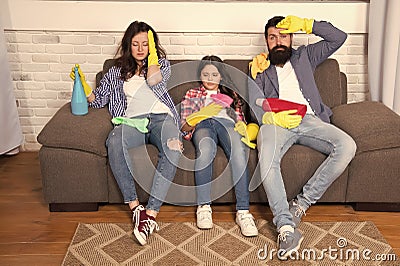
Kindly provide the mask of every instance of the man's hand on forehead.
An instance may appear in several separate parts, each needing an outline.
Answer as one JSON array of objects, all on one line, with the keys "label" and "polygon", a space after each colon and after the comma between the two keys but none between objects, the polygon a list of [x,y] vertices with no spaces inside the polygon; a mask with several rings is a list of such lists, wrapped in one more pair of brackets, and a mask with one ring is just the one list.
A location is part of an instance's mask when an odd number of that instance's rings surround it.
[{"label": "man's hand on forehead", "polygon": [[304,31],[308,34],[312,33],[312,30],[314,19],[310,19],[300,18],[296,16],[289,15],[279,22],[276,26],[276,28],[280,28],[285,29],[280,31],[281,34],[285,34],[292,33],[299,31]]}]

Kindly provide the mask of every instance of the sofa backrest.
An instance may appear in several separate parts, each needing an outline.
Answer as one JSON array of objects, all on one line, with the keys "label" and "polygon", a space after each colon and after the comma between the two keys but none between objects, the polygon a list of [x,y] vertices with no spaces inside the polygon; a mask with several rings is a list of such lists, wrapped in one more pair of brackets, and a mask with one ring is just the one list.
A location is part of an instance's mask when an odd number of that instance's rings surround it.
[{"label": "sofa backrest", "polygon": [[347,82],[346,75],[340,72],[339,65],[336,59],[327,59],[317,67],[314,73],[314,77],[322,99],[325,104],[332,108],[347,103]]},{"label": "sofa backrest", "polygon": [[[340,71],[338,63],[335,59],[327,59],[315,69],[314,77],[322,99],[325,104],[332,108],[347,103],[347,82],[346,75]],[[195,87],[199,85],[197,75],[198,60],[170,60],[171,66],[171,77],[168,84],[169,92],[175,104],[178,105],[188,89]],[[227,70],[239,91],[240,95],[245,99],[248,99],[247,83],[248,75],[248,60],[223,60],[227,65]],[[115,63],[115,59],[107,59],[104,63],[102,71],[97,74],[96,79],[96,85],[97,87],[102,77],[109,69]]]}]

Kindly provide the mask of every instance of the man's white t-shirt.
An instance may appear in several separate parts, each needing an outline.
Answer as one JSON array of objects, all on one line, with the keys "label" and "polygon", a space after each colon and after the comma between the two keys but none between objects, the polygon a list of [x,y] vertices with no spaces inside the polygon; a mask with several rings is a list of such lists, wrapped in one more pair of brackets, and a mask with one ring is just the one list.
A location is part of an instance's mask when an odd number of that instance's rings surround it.
[{"label": "man's white t-shirt", "polygon": [[307,113],[314,114],[308,102],[304,97],[300,89],[297,77],[293,68],[289,60],[283,67],[276,66],[277,76],[278,74],[279,88],[279,98],[285,100],[301,104],[305,104],[307,107]]}]

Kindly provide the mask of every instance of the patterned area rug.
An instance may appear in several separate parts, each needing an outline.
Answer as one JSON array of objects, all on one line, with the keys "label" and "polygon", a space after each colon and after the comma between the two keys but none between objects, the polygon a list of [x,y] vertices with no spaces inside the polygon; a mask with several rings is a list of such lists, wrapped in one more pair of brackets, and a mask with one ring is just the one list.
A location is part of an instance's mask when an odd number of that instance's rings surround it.
[{"label": "patterned area rug", "polygon": [[287,261],[283,262],[277,257],[276,246],[277,234],[271,224],[264,220],[257,220],[256,224],[259,229],[259,236],[249,238],[241,235],[239,227],[233,222],[219,222],[214,224],[214,228],[210,230],[199,230],[194,222],[172,223],[159,222],[160,231],[152,234],[146,246],[140,246],[132,235],[132,224],[101,223],[93,224],[79,224],[63,261],[63,265],[181,265],[189,266],[194,265],[297,265],[400,265],[399,261],[390,245],[386,241],[372,222],[303,222],[299,228],[304,236],[304,240],[298,252]]}]

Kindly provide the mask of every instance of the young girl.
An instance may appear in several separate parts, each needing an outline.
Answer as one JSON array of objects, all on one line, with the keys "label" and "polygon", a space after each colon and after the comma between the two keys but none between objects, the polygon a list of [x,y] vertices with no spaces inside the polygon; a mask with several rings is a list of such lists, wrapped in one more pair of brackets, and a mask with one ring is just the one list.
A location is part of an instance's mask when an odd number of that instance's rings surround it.
[{"label": "young girl", "polygon": [[[110,165],[123,196],[124,202],[128,204],[133,213],[134,235],[141,245],[146,244],[148,237],[158,226],[155,219],[159,211],[176,171],[176,166],[181,155],[182,148],[181,135],[179,127],[179,115],[171,98],[167,91],[166,85],[171,73],[169,61],[165,57],[165,52],[159,44],[157,33],[147,23],[135,21],[126,30],[117,53],[116,65],[112,67],[102,79],[99,86],[93,91],[87,84],[83,74],[79,68],[80,75],[90,107],[101,108],[107,105],[113,121],[116,125],[109,135],[106,143]],[[153,143],[159,150],[159,158],[148,202],[146,209],[141,205],[137,196],[134,180],[141,177],[134,176],[132,161],[127,150],[147,143]],[[75,78],[75,74],[71,73],[71,77]]]},{"label": "young girl", "polygon": [[[248,172],[247,167],[248,149],[241,140],[241,135],[235,132],[235,122],[244,120],[242,109],[243,101],[233,89],[233,84],[220,58],[216,56],[205,56],[201,61],[198,70],[198,76],[201,83],[200,87],[189,89],[181,102],[181,116],[182,130],[185,134],[186,139],[192,139],[196,150],[195,175],[198,208],[197,209],[197,226],[202,229],[212,229],[211,190],[211,184],[214,158],[216,154],[217,143],[222,147],[230,163],[233,181],[235,185],[236,205],[237,212],[236,221],[240,227],[243,235],[248,236],[255,236],[259,234],[255,225],[253,216],[249,213]],[[226,95],[233,99],[232,103],[228,103],[228,108],[223,108],[216,99],[225,99],[225,96],[218,97],[219,93]]]}]

